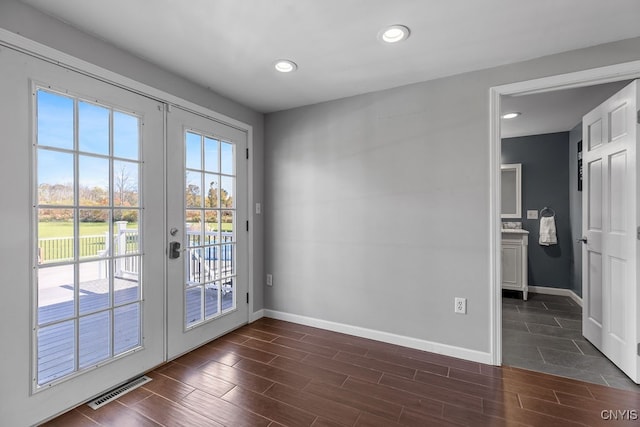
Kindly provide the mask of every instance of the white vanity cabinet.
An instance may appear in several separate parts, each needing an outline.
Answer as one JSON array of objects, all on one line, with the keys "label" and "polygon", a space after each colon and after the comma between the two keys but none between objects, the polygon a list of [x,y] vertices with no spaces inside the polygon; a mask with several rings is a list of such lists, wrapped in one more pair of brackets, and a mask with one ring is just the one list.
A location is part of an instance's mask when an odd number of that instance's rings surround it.
[{"label": "white vanity cabinet", "polygon": [[527,257],[528,235],[528,231],[519,229],[502,229],[502,246],[501,250],[502,268],[502,289],[516,290],[523,292],[523,299],[527,301],[528,293]]}]

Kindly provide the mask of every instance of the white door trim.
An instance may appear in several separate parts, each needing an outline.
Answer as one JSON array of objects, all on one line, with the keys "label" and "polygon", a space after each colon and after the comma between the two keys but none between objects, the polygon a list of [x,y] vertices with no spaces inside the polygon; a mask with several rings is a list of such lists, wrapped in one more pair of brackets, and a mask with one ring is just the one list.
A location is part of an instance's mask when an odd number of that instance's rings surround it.
[{"label": "white door trim", "polygon": [[253,294],[254,282],[253,278],[254,270],[253,260],[254,252],[254,219],[252,207],[254,203],[253,172],[253,126],[161,90],[75,57],[2,28],[0,28],[0,44],[53,63],[113,85],[145,96],[170,105],[175,105],[192,112],[247,132],[247,146],[250,154],[248,162],[248,186],[247,190],[248,204],[248,217],[252,223],[249,231],[248,242],[249,257],[248,288],[250,294],[249,315],[247,320],[251,321],[255,310]]},{"label": "white door trim", "polygon": [[628,79],[635,79],[640,77],[640,61],[632,61],[624,63],[558,75],[492,87],[490,89],[489,123],[490,183],[490,220],[489,224],[490,238],[490,271],[489,275],[490,285],[490,348],[492,364],[497,365],[502,365],[502,321],[501,298],[501,197],[500,189],[501,153],[501,127],[500,116],[502,95],[523,95],[572,88],[582,87]]}]

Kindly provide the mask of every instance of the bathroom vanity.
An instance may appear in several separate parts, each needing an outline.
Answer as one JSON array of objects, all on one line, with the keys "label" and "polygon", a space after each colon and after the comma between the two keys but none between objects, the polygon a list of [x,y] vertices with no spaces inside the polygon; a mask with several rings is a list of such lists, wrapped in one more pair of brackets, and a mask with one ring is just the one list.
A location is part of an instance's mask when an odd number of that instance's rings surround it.
[{"label": "bathroom vanity", "polygon": [[502,263],[502,289],[506,289],[520,291],[523,293],[523,299],[527,301],[528,293],[527,251],[528,241],[528,231],[521,229],[502,229],[502,242],[501,255]]}]

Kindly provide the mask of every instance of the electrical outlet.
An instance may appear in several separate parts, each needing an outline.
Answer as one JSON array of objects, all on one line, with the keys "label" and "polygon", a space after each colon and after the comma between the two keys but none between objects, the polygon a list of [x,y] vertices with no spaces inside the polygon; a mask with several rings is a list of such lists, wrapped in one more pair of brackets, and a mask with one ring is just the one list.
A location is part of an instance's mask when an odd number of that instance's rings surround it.
[{"label": "electrical outlet", "polygon": [[272,274],[267,274],[266,277],[266,285],[269,286],[273,286],[273,278]]},{"label": "electrical outlet", "polygon": [[466,314],[466,298],[455,297],[455,303],[454,312],[460,314]]}]

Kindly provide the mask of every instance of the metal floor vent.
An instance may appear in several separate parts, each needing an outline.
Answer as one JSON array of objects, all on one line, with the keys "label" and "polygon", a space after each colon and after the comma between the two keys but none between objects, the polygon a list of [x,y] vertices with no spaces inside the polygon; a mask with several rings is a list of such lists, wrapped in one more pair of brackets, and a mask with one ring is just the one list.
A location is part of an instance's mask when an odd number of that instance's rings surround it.
[{"label": "metal floor vent", "polygon": [[141,376],[117,388],[106,393],[92,401],[87,404],[90,407],[95,410],[96,410],[119,397],[153,380],[146,376]]}]

